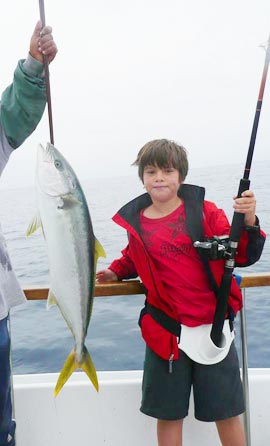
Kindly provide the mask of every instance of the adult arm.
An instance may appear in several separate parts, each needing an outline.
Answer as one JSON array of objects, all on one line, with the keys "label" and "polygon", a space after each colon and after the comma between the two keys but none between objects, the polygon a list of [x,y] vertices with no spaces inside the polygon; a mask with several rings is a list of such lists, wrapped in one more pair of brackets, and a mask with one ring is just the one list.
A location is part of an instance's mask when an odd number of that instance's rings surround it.
[{"label": "adult arm", "polygon": [[30,51],[26,60],[20,60],[14,74],[13,83],[3,92],[0,107],[0,122],[7,140],[11,147],[15,149],[20,146],[29,135],[34,131],[42,116],[46,105],[46,89],[43,70],[43,55],[47,56],[49,61],[53,60],[57,52],[57,48],[53,40],[51,27],[42,28],[40,20],[36,26],[30,41]]}]

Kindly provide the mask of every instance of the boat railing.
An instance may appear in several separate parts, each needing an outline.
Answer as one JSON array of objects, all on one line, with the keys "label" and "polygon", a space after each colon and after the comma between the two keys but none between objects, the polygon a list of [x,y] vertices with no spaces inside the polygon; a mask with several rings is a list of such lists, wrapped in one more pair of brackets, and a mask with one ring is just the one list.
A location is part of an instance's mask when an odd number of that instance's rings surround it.
[{"label": "boat railing", "polygon": [[[143,285],[140,280],[127,280],[125,281],[119,281],[103,283],[97,283],[95,286],[95,291],[94,293],[95,297],[101,297],[123,295],[137,295],[145,293],[145,289]],[[240,287],[243,289],[255,287],[270,286],[270,271],[265,273],[257,273],[241,274],[241,278],[242,278]],[[29,286],[24,288],[25,295],[28,300],[43,300],[47,299],[48,291],[48,287],[44,286]]]}]

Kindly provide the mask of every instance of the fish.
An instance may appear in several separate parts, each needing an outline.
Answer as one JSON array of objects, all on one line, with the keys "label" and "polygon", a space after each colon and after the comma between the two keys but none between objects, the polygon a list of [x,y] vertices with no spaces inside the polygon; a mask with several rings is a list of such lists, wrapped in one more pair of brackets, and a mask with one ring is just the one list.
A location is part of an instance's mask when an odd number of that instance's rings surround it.
[{"label": "fish", "polygon": [[91,218],[84,192],[74,171],[68,162],[56,147],[48,142],[46,148],[39,144],[37,152],[36,179],[36,190],[38,209],[38,214],[31,222],[27,230],[27,236],[32,235],[38,228],[42,228],[47,248],[50,276],[50,286],[47,301],[47,308],[56,303],[74,338],[74,347],[68,356],[59,376],[54,392],[55,398],[73,372],[78,369],[83,369],[91,381],[95,389],[99,390],[98,380],[94,364],[85,345],[85,340],[92,313],[93,305],[97,261],[99,257],[106,257],[106,253],[94,234]]}]

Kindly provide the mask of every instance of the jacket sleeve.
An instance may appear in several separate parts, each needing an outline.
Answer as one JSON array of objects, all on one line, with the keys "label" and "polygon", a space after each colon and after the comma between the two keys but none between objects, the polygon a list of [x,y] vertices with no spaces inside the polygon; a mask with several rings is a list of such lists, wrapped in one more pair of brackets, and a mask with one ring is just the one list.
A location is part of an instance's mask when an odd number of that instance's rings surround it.
[{"label": "jacket sleeve", "polygon": [[113,271],[117,276],[119,280],[135,278],[138,276],[135,266],[132,260],[129,255],[129,245],[127,245],[127,246],[122,252],[122,257],[118,259],[113,261],[109,267],[109,269]]},{"label": "jacket sleeve", "polygon": [[249,227],[245,227],[241,235],[238,247],[237,254],[235,258],[235,266],[240,267],[246,267],[251,265],[255,263],[260,259],[263,249],[266,237],[266,234],[260,229],[258,217],[256,217],[256,222],[255,226]]},{"label": "jacket sleeve", "polygon": [[[256,222],[255,226],[251,227],[244,227],[240,238],[238,246],[237,253],[235,257],[235,267],[246,267],[251,265],[258,261],[262,253],[265,241],[266,236],[264,232],[260,229],[258,217],[256,217]],[[230,229],[230,225],[226,216],[223,210],[219,209],[211,202],[209,206],[210,212],[208,215],[209,219],[209,226],[213,235],[229,235]]]},{"label": "jacket sleeve", "polygon": [[26,61],[20,60],[14,74],[13,83],[3,92],[1,100],[0,115],[0,121],[8,142],[13,149],[19,147],[30,134],[34,131],[42,116],[46,105],[46,88],[44,78],[42,75],[44,65],[29,56]]}]

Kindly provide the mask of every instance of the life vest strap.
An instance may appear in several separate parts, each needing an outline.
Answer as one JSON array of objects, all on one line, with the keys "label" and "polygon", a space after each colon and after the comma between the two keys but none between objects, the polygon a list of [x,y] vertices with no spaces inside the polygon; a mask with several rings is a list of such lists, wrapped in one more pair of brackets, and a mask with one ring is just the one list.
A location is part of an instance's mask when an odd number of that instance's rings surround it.
[{"label": "life vest strap", "polygon": [[168,331],[180,339],[181,331],[181,324],[174,319],[169,316],[161,310],[149,304],[146,299],[145,304],[143,308],[140,313],[139,322],[138,322],[141,327],[141,321],[142,317],[146,314],[150,314],[153,319],[160,325]]},{"label": "life vest strap", "polygon": [[[152,305],[146,300],[145,305],[141,311],[138,323],[141,327],[141,320],[145,314],[150,314],[153,319],[160,325],[165,329],[174,335],[180,340],[181,332],[181,324],[161,310],[157,308]],[[233,318],[233,313],[229,312],[229,318],[228,316],[230,329],[231,333],[234,329]]]}]

